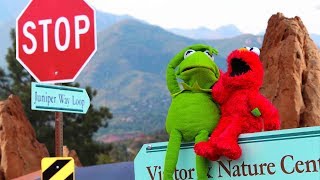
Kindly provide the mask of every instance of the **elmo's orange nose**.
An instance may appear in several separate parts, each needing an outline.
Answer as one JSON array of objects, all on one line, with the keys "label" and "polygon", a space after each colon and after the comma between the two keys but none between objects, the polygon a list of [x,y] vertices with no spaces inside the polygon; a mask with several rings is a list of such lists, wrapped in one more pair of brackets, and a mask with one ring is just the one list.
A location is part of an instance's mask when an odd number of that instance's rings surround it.
[{"label": "elmo's orange nose", "polygon": [[248,49],[244,47],[242,48],[237,49],[240,51],[248,51]]}]

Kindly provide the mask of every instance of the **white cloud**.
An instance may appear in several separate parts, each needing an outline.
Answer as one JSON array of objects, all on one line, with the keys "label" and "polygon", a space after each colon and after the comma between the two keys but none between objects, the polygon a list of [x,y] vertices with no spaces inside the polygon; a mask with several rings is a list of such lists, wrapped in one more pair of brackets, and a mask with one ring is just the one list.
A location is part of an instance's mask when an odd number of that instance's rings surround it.
[{"label": "white cloud", "polygon": [[271,15],[281,11],[285,16],[289,17],[300,16],[310,33],[315,33],[320,34],[320,10],[317,10],[319,6],[319,2],[312,0],[263,0],[265,1],[257,0],[222,0],[218,1],[214,0],[199,0],[195,1],[181,0],[90,0],[91,4],[96,8],[103,11],[115,14],[127,14],[146,21],[152,24],[156,24],[165,28],[196,28],[202,26],[210,28],[216,28],[228,24],[234,24],[242,31],[246,33],[258,33],[265,30],[267,26],[267,22]]}]

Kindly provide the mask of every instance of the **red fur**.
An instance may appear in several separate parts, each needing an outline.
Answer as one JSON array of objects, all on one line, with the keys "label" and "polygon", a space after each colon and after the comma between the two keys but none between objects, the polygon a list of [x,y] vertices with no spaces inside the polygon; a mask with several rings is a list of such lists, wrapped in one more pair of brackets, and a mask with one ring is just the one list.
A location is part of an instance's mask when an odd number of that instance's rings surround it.
[{"label": "red fur", "polygon": [[[257,54],[247,50],[235,50],[229,55],[227,60],[228,66],[228,70],[226,73],[222,74],[217,83],[213,86],[212,93],[213,99],[220,104],[221,116],[219,123],[213,132],[208,142],[200,142],[195,145],[195,153],[214,161],[218,159],[222,155],[234,160],[240,158],[242,152],[240,147],[238,144],[238,136],[243,133],[251,133],[266,130],[276,130],[280,128],[280,123],[278,111],[264,96],[259,93],[259,90],[262,85],[263,79],[263,67]],[[233,77],[229,76],[232,70],[231,61],[234,58],[240,58],[250,66],[251,70],[244,74]],[[258,117],[253,116],[250,111],[257,107],[260,111],[262,116]]]}]

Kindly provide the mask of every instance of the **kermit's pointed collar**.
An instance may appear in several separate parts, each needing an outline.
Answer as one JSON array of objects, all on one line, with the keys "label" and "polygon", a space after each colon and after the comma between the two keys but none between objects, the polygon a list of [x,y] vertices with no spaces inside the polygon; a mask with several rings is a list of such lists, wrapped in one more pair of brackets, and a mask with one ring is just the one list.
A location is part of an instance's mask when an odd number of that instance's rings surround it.
[{"label": "kermit's pointed collar", "polygon": [[189,91],[197,93],[202,93],[200,92],[207,93],[211,93],[212,91],[212,89],[209,89],[201,88],[197,81],[192,85],[194,86],[191,86],[183,82],[181,84],[183,88],[183,90],[179,91],[179,92],[172,95],[174,97],[176,96],[184,91]]}]

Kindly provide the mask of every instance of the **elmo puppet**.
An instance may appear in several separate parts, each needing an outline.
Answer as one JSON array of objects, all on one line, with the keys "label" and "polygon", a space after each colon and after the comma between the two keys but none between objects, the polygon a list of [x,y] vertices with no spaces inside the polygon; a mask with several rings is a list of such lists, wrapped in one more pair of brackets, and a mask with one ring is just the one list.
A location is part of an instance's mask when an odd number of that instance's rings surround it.
[{"label": "elmo puppet", "polygon": [[219,122],[216,128],[211,135],[209,141],[205,142],[200,142],[195,145],[195,150],[196,154],[207,158],[213,161],[218,160],[221,156],[225,156],[230,159],[235,160],[241,157],[242,151],[238,143],[238,136],[243,133],[250,133],[268,130],[276,130],[280,128],[280,123],[278,111],[264,96],[259,93],[259,90],[262,85],[263,79],[263,66],[259,59],[260,49],[253,47],[254,48],[245,47],[233,51],[227,58],[228,67],[227,72],[222,75],[212,89],[212,95],[214,100],[220,105],[221,117]]}]

